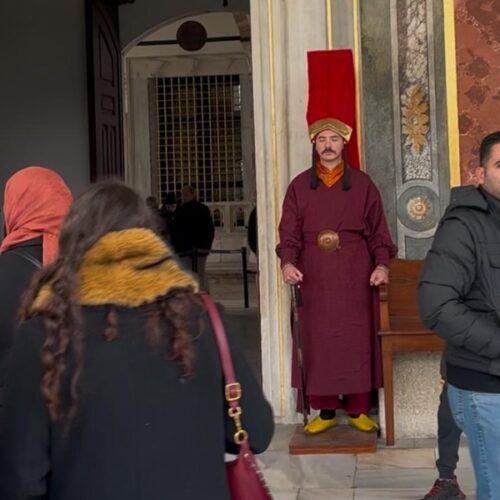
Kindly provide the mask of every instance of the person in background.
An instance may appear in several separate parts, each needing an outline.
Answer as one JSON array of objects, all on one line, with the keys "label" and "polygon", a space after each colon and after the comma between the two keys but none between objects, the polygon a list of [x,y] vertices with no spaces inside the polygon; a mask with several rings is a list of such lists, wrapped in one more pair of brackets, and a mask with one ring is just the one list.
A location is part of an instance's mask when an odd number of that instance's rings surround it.
[{"label": "person in background", "polygon": [[257,222],[256,207],[251,212],[249,217],[248,224],[247,234],[248,244],[253,253],[257,256],[258,254],[258,239],[257,226]]},{"label": "person in background", "polygon": [[[16,338],[6,400],[5,428],[0,438],[0,499],[5,500],[138,500],[191,499],[230,500],[224,454],[239,451],[233,440],[235,429],[225,401],[222,368],[212,326],[197,294],[198,284],[192,274],[181,269],[168,245],[158,235],[152,213],[141,196],[129,187],[114,181],[95,185],[75,201],[61,230],[59,259],[43,269],[29,290],[23,305],[23,323]],[[273,433],[273,415],[259,385],[233,336],[234,332],[226,332],[238,382],[242,388],[242,420],[254,452],[262,452],[268,447]]]},{"label": "person in background", "polygon": [[160,207],[159,209],[157,198],[154,196],[148,196],[146,199],[146,205],[150,208],[152,215],[153,213],[153,218],[158,229],[159,233],[165,241],[168,241],[168,236],[163,221],[163,217]]},{"label": "person in background", "polygon": [[175,193],[169,192],[164,197],[162,205],[160,209],[160,213],[163,221],[164,231],[167,241],[167,242],[172,243],[173,239],[174,239],[173,234],[175,230],[175,214],[177,207],[177,201],[175,195]]},{"label": "person in background", "polygon": [[155,196],[149,196],[146,198],[146,202],[149,208],[154,211],[158,211],[158,204],[157,200]]},{"label": "person in background", "polygon": [[206,264],[208,255],[213,243],[215,232],[214,224],[210,210],[206,205],[198,201],[195,189],[191,186],[185,186],[182,191],[182,205],[176,210],[175,217],[175,229],[172,242],[176,251],[181,257],[181,262],[185,269],[193,269],[193,250],[196,250],[196,254],[197,262],[194,267],[200,280],[200,285],[202,290],[208,291],[209,287],[206,271]]},{"label": "person in background", "polygon": [[3,208],[5,236],[0,247],[0,419],[2,418],[3,396],[5,380],[8,368],[12,345],[19,320],[18,311],[22,294],[28,286],[33,275],[43,265],[49,264],[57,258],[59,232],[62,221],[68,210],[72,201],[72,195],[62,178],[52,170],[37,166],[31,166],[18,171],[8,180],[5,187]]}]

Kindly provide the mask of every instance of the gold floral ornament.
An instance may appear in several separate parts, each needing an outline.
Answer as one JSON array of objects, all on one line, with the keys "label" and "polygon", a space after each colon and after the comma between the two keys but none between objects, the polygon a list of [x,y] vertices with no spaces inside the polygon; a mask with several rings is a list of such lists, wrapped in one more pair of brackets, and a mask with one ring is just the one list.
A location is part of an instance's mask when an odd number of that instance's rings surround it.
[{"label": "gold floral ornament", "polygon": [[425,198],[421,196],[417,196],[409,200],[407,204],[407,213],[409,214],[410,218],[416,221],[420,221],[426,218],[432,209],[432,204],[429,199]]},{"label": "gold floral ornament", "polygon": [[411,145],[411,149],[414,156],[418,156],[422,148],[427,142],[427,135],[429,131],[429,114],[428,116],[429,106],[421,86],[417,84],[411,86],[402,97],[402,101],[403,105],[402,109],[403,121],[402,131],[406,136],[406,144]]}]

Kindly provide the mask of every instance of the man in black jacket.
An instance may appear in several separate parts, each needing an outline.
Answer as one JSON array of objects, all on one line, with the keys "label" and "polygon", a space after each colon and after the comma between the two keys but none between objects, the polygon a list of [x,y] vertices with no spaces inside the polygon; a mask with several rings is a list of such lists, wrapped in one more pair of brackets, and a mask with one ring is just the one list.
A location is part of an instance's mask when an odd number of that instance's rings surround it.
[{"label": "man in black jacket", "polygon": [[[212,216],[209,208],[201,202],[197,200],[195,189],[191,186],[185,186],[182,191],[182,205],[176,210],[175,215],[174,230],[172,236],[172,243],[176,252],[180,255],[183,267],[187,269],[192,269],[197,272],[200,282],[200,286],[202,290],[208,291],[208,280],[206,274],[206,261],[213,242],[215,231]],[[197,260],[193,262],[195,256]]]},{"label": "man in black jacket", "polygon": [[479,188],[469,186],[452,190],[451,202],[437,230],[432,248],[429,253],[419,282],[419,298],[421,317],[424,324],[446,340],[445,357],[450,407],[455,421],[467,436],[476,478],[478,500],[492,500],[500,498],[500,356],[500,130],[484,138],[480,147]]}]

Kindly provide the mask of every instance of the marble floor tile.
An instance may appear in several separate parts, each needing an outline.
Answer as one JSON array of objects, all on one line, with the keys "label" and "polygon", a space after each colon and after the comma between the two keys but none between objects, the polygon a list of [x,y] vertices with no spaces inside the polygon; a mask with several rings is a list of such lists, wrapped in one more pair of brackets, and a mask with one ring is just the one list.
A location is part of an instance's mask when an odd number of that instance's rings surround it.
[{"label": "marble floor tile", "polygon": [[360,454],[357,458],[357,470],[369,469],[398,468],[435,468],[435,455],[432,449],[382,449],[373,454]]},{"label": "marble floor tile", "polygon": [[421,498],[427,492],[420,489],[375,489],[355,488],[354,500],[415,500]]},{"label": "marble floor tile", "polygon": [[395,445],[389,446],[386,445],[385,438],[379,438],[377,442],[377,449],[411,449],[415,448],[415,438],[405,438],[396,440]]},{"label": "marble floor tile", "polygon": [[386,469],[374,469],[358,470],[355,479],[355,488],[364,489],[413,489],[418,488],[424,490],[428,489],[432,485],[436,478],[436,474],[435,469],[431,468],[409,468],[405,469],[391,468]]},{"label": "marble floor tile", "polygon": [[347,489],[353,487],[356,460],[354,455],[312,455],[290,456],[286,451],[268,451],[258,457],[262,470],[270,487],[279,490],[286,490],[295,488],[316,489],[342,488]]},{"label": "marble floor tile", "polygon": [[300,480],[299,487],[302,489],[340,489],[352,488],[354,480],[356,459],[355,455],[334,454],[332,455],[305,455],[292,457],[292,460],[296,465],[300,471]]},{"label": "marble floor tile", "polygon": [[470,458],[469,452],[470,451],[467,450],[463,451],[459,451],[458,454],[458,458],[459,458],[457,466],[457,470],[471,469],[472,470],[473,469],[472,462]]},{"label": "marble floor tile", "polygon": [[296,500],[298,499],[299,491],[298,489],[294,489],[292,490],[271,490],[272,496],[273,496],[273,500]]},{"label": "marble floor tile", "polygon": [[418,449],[427,448],[431,448],[435,447],[437,443],[437,439],[435,438],[415,438],[415,443],[414,448]]},{"label": "marble floor tile", "polygon": [[298,500],[354,500],[354,489],[301,489],[299,492]]},{"label": "marble floor tile", "polygon": [[300,471],[291,460],[290,454],[284,451],[267,451],[257,457],[262,471],[269,486],[272,490],[283,491],[298,489],[300,482]]},{"label": "marble floor tile", "polygon": [[296,428],[296,425],[289,425],[279,424],[275,426],[275,432],[271,443],[267,451],[287,451],[289,446],[290,441]]}]

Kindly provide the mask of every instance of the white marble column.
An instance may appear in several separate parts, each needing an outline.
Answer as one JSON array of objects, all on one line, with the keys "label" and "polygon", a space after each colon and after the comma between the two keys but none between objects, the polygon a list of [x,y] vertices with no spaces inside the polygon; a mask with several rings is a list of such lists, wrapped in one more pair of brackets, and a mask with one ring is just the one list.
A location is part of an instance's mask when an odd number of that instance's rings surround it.
[{"label": "white marble column", "polygon": [[246,74],[240,74],[241,96],[241,116],[242,138],[243,174],[244,200],[249,202],[253,205],[256,199],[255,171],[254,150],[254,139],[253,104],[252,85],[251,76],[248,71]]},{"label": "white marble column", "polygon": [[126,96],[127,102],[125,118],[125,126],[128,130],[125,136],[127,137],[126,174],[126,181],[144,195],[157,194],[152,192],[150,146],[150,114],[148,83],[148,77],[142,73],[132,59],[127,66],[127,89]]}]

